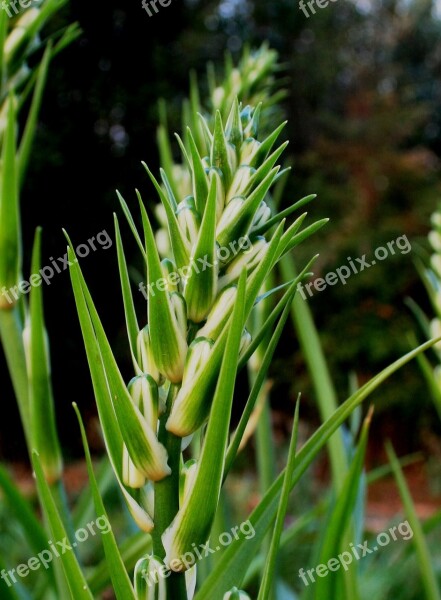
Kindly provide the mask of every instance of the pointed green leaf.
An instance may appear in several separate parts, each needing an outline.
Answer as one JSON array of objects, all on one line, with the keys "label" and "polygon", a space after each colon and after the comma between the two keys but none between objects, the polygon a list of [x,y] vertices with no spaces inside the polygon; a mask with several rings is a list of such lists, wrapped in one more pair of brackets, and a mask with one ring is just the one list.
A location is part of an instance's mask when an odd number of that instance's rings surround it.
[{"label": "pointed green leaf", "polygon": [[128,271],[118,222],[116,214],[114,212],[114,217],[116,244],[117,248],[118,262],[121,284],[124,306],[127,331],[131,350],[133,356],[136,356],[137,350],[137,339],[139,328],[135,310]]},{"label": "pointed green leaf", "polygon": [[[52,484],[60,478],[62,471],[62,462],[61,451],[56,426],[54,404],[50,371],[49,342],[45,326],[43,310],[43,296],[41,286],[32,286],[30,293],[30,312],[27,326],[24,332],[25,347],[27,351],[27,366],[29,386],[30,416],[33,448],[38,451],[43,469],[47,480]],[[39,273],[41,265],[41,227],[36,232],[33,251],[31,273]]]},{"label": "pointed green leaf", "polygon": [[299,397],[296,406],[287,462],[280,498],[277,514],[269,551],[259,591],[258,600],[265,600],[270,597],[273,587],[276,565],[280,542],[284,526],[284,522],[291,490],[291,483],[295,462],[296,451],[298,436],[299,414]]},{"label": "pointed green leaf", "polygon": [[[149,295],[148,310],[148,321],[153,354],[155,362],[160,372],[164,374],[171,382],[176,383],[180,382],[182,378],[185,356],[187,351],[186,332],[181,331],[172,308],[168,292],[157,284],[153,294]],[[152,229],[144,206],[139,195],[139,202],[142,215],[145,237],[149,285],[155,284],[163,279],[163,275]]]},{"label": "pointed green leaf", "polygon": [[187,128],[188,134],[189,145],[192,161],[192,173],[193,195],[195,199],[196,208],[200,214],[204,213],[208,192],[208,185],[207,176],[204,169],[201,158],[190,128]]},{"label": "pointed green leaf", "polygon": [[226,188],[227,190],[231,182],[232,176],[231,168],[229,160],[229,156],[225,134],[223,128],[221,113],[217,110],[215,118],[215,125],[213,137],[213,142],[211,150],[211,166],[220,169],[223,174]]},{"label": "pointed green leaf", "polygon": [[[136,600],[133,588],[124,565],[113,531],[110,527],[108,532],[101,535],[105,553],[108,564],[114,591],[118,600]],[[80,413],[76,404],[74,402],[73,406],[77,416],[80,428],[86,460],[89,478],[97,517],[104,517],[110,524],[98,487],[93,467],[86,435],[82,419]]]},{"label": "pointed green leaf", "polygon": [[[100,421],[102,427],[104,440],[111,464],[129,508],[139,527],[145,531],[150,531],[153,526],[152,520],[145,510],[138,504],[125,488],[122,482],[122,459],[124,443],[116,417],[111,395],[99,347],[83,291],[80,268],[78,264],[71,261],[70,272],[74,294],[88,362]],[[69,248],[68,252],[70,260],[74,258],[73,251]]]},{"label": "pointed green leaf", "polygon": [[34,93],[29,113],[21,140],[18,155],[18,163],[19,181],[22,186],[24,178],[30,155],[35,135],[38,117],[42,101],[43,94],[46,83],[50,62],[52,55],[52,45],[50,41],[47,46],[38,70],[38,76],[36,81]]},{"label": "pointed green leaf", "polygon": [[[32,451],[32,462],[42,507],[48,521],[51,532],[51,536],[53,540],[69,540],[60,515],[48,484],[45,478],[37,451]],[[61,553],[59,559],[61,562],[72,597],[76,600],[93,600],[93,597],[89,589],[83,572],[77,560],[75,553],[71,550]],[[71,544],[68,545],[72,548]]]},{"label": "pointed green leaf", "polygon": [[[373,411],[372,407],[364,422],[359,442],[354,456],[347,472],[336,502],[327,522],[325,522],[325,533],[320,552],[319,563],[327,563],[329,559],[337,555],[346,548],[345,542],[347,538],[345,533],[350,525],[359,492],[370,423]],[[326,600],[336,594],[338,578],[352,579],[351,590],[356,589],[356,571],[351,573],[347,572],[329,573],[329,578],[317,580],[315,587],[315,593],[317,600]],[[352,597],[356,598],[356,594],[352,591]]]},{"label": "pointed green leaf", "polygon": [[[196,246],[192,254],[191,271],[184,289],[184,296],[187,303],[188,318],[197,324],[205,319],[213,303],[217,289],[218,269],[217,269],[215,232],[216,220],[216,205],[217,191],[216,180],[212,178],[210,188]],[[208,263],[209,267],[204,266]]]},{"label": "pointed green leaf", "polygon": [[441,592],[436,576],[432,558],[416,510],[413,500],[398,460],[391,443],[387,443],[386,448],[387,454],[393,470],[395,478],[409,523],[413,534],[412,538],[416,553],[425,596],[429,600],[441,600]]},{"label": "pointed green leaf", "polygon": [[[7,123],[2,152],[2,161],[0,191],[0,286],[2,292],[16,286],[21,279],[22,259],[22,250],[20,216],[17,169],[16,160],[16,142],[17,128],[16,121],[15,98],[12,94],[8,96]],[[0,308],[12,308],[15,301],[10,302],[1,294],[0,299]]]},{"label": "pointed green leaf", "polygon": [[175,263],[179,269],[188,264],[189,260],[189,255],[185,241],[175,213],[171,205],[165,195],[156,179],[147,166],[143,161],[142,163],[157,191],[166,212],[168,230]]},{"label": "pointed green leaf", "polygon": [[[133,403],[118,367],[87,286],[83,278],[77,260],[76,262],[82,289],[95,333],[103,366],[108,384],[115,413],[124,443],[127,447],[130,457],[134,464],[149,480],[156,481],[162,479],[171,472],[167,464],[167,454],[164,447],[158,442],[156,434],[146,422],[140,411]],[[69,250],[69,255],[74,256],[72,245]]]}]

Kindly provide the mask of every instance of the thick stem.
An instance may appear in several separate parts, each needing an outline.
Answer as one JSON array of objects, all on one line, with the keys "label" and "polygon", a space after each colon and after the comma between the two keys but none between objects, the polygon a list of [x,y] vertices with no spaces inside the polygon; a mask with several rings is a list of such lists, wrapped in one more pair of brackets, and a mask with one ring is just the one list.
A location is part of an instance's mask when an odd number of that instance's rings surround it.
[{"label": "thick stem", "polygon": [[[168,463],[172,474],[159,482],[155,483],[155,491],[154,528],[152,534],[154,554],[164,560],[165,552],[161,538],[163,533],[171,523],[179,509],[179,482],[181,447],[182,440],[166,430],[165,425],[179,387],[171,384],[168,396],[166,413],[161,417],[158,435],[159,441],[163,444],[168,453]],[[172,572],[167,579],[167,598],[179,600],[187,600],[185,574]]]}]

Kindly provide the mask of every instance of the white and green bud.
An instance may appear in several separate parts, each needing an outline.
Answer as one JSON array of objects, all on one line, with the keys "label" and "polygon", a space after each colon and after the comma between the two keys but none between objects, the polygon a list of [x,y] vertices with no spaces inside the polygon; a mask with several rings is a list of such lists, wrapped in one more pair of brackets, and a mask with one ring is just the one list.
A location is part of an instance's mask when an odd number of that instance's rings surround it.
[{"label": "white and green bud", "polygon": [[180,473],[179,485],[179,489],[180,507],[183,504],[189,492],[192,488],[194,484],[197,471],[197,462],[195,459],[189,459],[183,466]]},{"label": "white and green bud", "polygon": [[185,298],[187,303],[188,317],[193,323],[198,323],[205,319],[211,307],[217,291],[218,268],[217,270],[215,233],[216,223],[216,181],[212,178],[205,206],[204,213],[199,235],[191,259],[192,269],[185,288]]},{"label": "white and green bud", "polygon": [[184,374],[181,387],[173,404],[169,418],[166,425],[167,430],[180,437],[184,438],[195,432],[201,424],[205,421],[212,392],[212,387],[215,382],[220,360],[219,352],[213,357],[214,340],[198,337],[190,345],[185,365]]},{"label": "white and green bud", "polygon": [[156,432],[157,428],[159,415],[159,398],[157,382],[149,375],[141,375],[133,378],[128,385],[128,389],[131,397],[135,405],[144,417],[149,426]]},{"label": "white and green bud", "polygon": [[245,328],[242,334],[240,345],[239,356],[240,358],[244,354],[250,345],[252,340],[252,337],[249,331]]},{"label": "white and green bud", "polygon": [[155,236],[156,246],[161,257],[162,256],[167,256],[171,254],[171,248],[169,236],[168,232],[165,228],[161,228],[156,231]]},{"label": "white and green bud", "polygon": [[196,378],[201,367],[204,366],[209,358],[214,343],[212,339],[197,335],[199,336],[190,344],[185,363],[183,380],[182,384],[183,388],[187,382],[191,382]]},{"label": "white and green bud", "polygon": [[253,138],[249,138],[244,141],[241,148],[240,159],[240,165],[255,166],[256,158],[258,155],[261,146],[260,142]]},{"label": "white and green bud", "polygon": [[252,225],[250,229],[250,234],[257,229],[263,226],[271,217],[271,208],[267,205],[265,201],[262,201],[255,215]]},{"label": "white and green bud", "polygon": [[428,236],[429,242],[434,250],[438,253],[441,253],[441,234],[436,231],[431,231]]},{"label": "white and green bud", "polygon": [[173,311],[178,325],[184,337],[186,337],[187,329],[187,309],[186,302],[183,296],[179,292],[175,292],[170,295],[170,299]]},{"label": "white and green bud", "polygon": [[223,600],[251,600],[250,596],[245,592],[243,590],[239,590],[237,587],[233,587],[230,591],[226,592],[223,597]]},{"label": "white and green bud", "polygon": [[245,202],[245,198],[242,196],[236,196],[228,202],[217,225],[216,232],[216,237],[221,244],[220,239],[229,239],[229,232],[235,224]]},{"label": "white and green bud", "polygon": [[259,236],[249,250],[239,253],[228,266],[224,276],[219,281],[219,287],[222,289],[233,282],[237,281],[243,269],[246,268],[248,274],[251,274],[254,269],[260,264],[268,248],[268,244],[263,236]]},{"label": "white and green bud", "polygon": [[154,360],[149,332],[149,326],[147,325],[138,333],[137,344],[137,361],[142,373],[151,375],[156,382],[160,385],[162,384],[163,378],[156,365]]},{"label": "white and green bud", "polygon": [[130,457],[126,446],[124,443],[123,447],[122,462],[122,479],[125,486],[135,489],[138,489],[143,487],[146,481],[146,479],[144,475],[141,471],[137,469]]},{"label": "white and green bud", "polygon": [[430,259],[430,263],[432,268],[438,277],[441,279],[441,255],[439,254],[432,254]]},{"label": "white and green bud", "polygon": [[254,168],[247,165],[241,165],[236,171],[234,175],[233,180],[228,192],[226,199],[227,205],[235,196],[244,196],[246,192],[252,178],[256,171]]},{"label": "white and green bud", "polygon": [[193,196],[189,196],[179,204],[177,208],[177,217],[179,225],[188,243],[189,250],[197,242],[200,225],[200,216],[196,209]]},{"label": "white and green bud", "polygon": [[178,286],[180,279],[179,273],[177,272],[177,268],[175,264],[172,260],[166,258],[161,261],[161,265],[164,276],[166,283],[166,291],[170,293],[178,291]]},{"label": "white and green bud", "polygon": [[40,15],[40,9],[32,7],[25,11],[22,15],[16,22],[14,27],[6,39],[4,46],[4,59],[6,63],[10,61],[13,56],[23,43],[29,31],[36,20]]},{"label": "white and green bud", "polygon": [[208,316],[205,324],[198,332],[198,336],[215,340],[217,339],[224,328],[231,314],[237,294],[237,287],[233,285],[225,288],[218,295]]},{"label": "white and green bud", "polygon": [[166,578],[164,577],[165,569],[164,564],[159,557],[152,555],[147,555],[139,560],[136,564],[134,574],[134,583],[136,600],[167,600]]}]

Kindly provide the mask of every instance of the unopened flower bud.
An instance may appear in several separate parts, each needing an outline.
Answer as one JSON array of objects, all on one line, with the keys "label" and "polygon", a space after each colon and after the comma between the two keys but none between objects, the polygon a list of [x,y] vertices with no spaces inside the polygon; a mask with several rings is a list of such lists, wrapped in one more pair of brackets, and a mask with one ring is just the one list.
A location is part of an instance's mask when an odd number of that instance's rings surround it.
[{"label": "unopened flower bud", "polygon": [[441,253],[441,234],[436,231],[431,231],[428,236],[429,242],[435,251]]},{"label": "unopened flower bud", "polygon": [[166,585],[166,580],[163,574],[164,564],[159,557],[152,555],[147,555],[139,560],[136,564],[134,573],[135,593],[137,600],[166,600],[167,596]]},{"label": "unopened flower bud", "polygon": [[122,468],[122,478],[124,485],[134,489],[138,489],[144,486],[146,480],[144,474],[136,468],[129,455],[126,445],[124,443],[123,447]]},{"label": "unopened flower bud", "polygon": [[189,243],[191,248],[196,243],[198,236],[200,225],[200,217],[195,207],[194,198],[190,195],[178,205],[177,214],[178,222],[182,231]]},{"label": "unopened flower bud", "polygon": [[228,320],[231,314],[231,313],[237,293],[236,285],[227,287],[218,295],[208,316],[205,324],[198,332],[199,336],[216,340],[220,334]]},{"label": "unopened flower bud", "polygon": [[254,166],[255,160],[261,145],[262,144],[253,138],[249,138],[244,141],[241,148],[240,161],[240,165],[245,165]]},{"label": "unopened flower bud", "polygon": [[167,258],[166,258],[161,261],[162,270],[164,274],[164,278],[166,281],[166,290],[170,293],[177,292],[179,280],[180,278],[178,273],[174,262]]},{"label": "unopened flower bud", "polygon": [[133,378],[128,385],[128,389],[131,397],[135,405],[141,412],[149,426],[155,431],[157,430],[159,411],[159,400],[158,387],[156,381],[149,375],[141,375]]},{"label": "unopened flower bud", "polygon": [[236,171],[226,199],[227,205],[230,201],[230,200],[236,196],[244,196],[247,190],[247,188],[253,176],[256,171],[254,168],[247,165],[241,165]]},{"label": "unopened flower bud", "polygon": [[161,386],[163,379],[155,363],[152,351],[149,330],[149,326],[147,325],[138,333],[137,345],[138,364],[143,373],[151,375],[156,382]]},{"label": "unopened flower bud", "polygon": [[240,196],[235,196],[237,197],[232,198],[226,206],[219,221],[217,225],[216,232],[216,239],[222,238],[229,239],[229,232],[232,228],[235,223],[245,201],[244,197]]},{"label": "unopened flower bud", "polygon": [[195,459],[191,459],[186,462],[182,468],[180,474],[179,487],[180,507],[183,503],[188,494],[189,490],[191,490],[194,484],[195,478],[197,471],[197,462]]},{"label": "unopened flower bud", "polygon": [[254,218],[253,223],[250,229],[251,234],[255,229],[259,228],[267,222],[271,217],[271,210],[264,200],[262,201],[256,213]]},{"label": "unopened flower bud", "polygon": [[239,253],[228,266],[223,277],[219,281],[219,288],[222,289],[226,286],[232,283],[238,279],[243,269],[246,268],[249,275],[261,262],[268,247],[268,244],[264,237],[259,237],[253,244],[251,250],[244,251]]}]

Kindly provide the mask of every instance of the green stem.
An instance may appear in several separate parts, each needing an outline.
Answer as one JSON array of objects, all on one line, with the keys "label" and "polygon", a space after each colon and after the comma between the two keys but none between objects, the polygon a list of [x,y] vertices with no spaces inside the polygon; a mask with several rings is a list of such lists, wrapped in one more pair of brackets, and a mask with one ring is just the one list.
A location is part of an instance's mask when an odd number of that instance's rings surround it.
[{"label": "green stem", "polygon": [[23,326],[20,309],[17,304],[11,309],[0,309],[0,336],[17,401],[28,449],[31,449],[31,438],[30,413],[28,391],[28,382],[24,349],[22,336]]},{"label": "green stem", "polygon": [[[165,425],[178,390],[179,386],[171,384],[167,401],[167,409],[160,421],[158,436],[159,441],[164,445],[168,454],[168,462],[172,474],[159,482],[155,483],[155,489],[154,528],[152,532],[153,552],[159,559],[164,559],[166,553],[162,543],[162,535],[172,522],[179,509],[179,480],[182,439],[166,430]],[[167,597],[179,600],[187,600],[185,577],[184,573],[171,572],[167,579]]]}]

